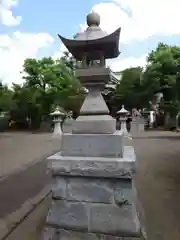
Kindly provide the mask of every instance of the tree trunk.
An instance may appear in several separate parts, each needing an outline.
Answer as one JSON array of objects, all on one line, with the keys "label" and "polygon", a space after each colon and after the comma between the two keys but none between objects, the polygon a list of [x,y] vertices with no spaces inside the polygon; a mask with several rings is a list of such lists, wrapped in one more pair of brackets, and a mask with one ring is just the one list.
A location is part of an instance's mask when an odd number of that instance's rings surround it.
[{"label": "tree trunk", "polygon": [[179,121],[180,113],[179,111],[176,115],[176,131],[179,131]]}]

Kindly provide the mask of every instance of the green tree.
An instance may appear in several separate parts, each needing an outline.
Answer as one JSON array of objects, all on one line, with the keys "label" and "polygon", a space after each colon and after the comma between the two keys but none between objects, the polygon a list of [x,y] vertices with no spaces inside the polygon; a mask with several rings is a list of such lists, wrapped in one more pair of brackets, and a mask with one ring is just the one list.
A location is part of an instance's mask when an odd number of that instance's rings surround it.
[{"label": "green tree", "polygon": [[32,122],[36,122],[36,127],[38,127],[41,121],[47,117],[51,111],[53,105],[59,105],[63,107],[68,110],[78,111],[84,97],[84,93],[83,89],[81,85],[74,75],[74,71],[71,67],[67,65],[64,59],[54,60],[50,57],[48,58],[43,58],[39,60],[35,59],[26,59],[23,66],[23,70],[24,78],[25,82],[21,85],[14,84],[13,88],[14,92],[13,99],[16,105],[14,109],[14,114],[22,119],[26,119],[27,117],[31,117]]},{"label": "green tree", "polygon": [[66,66],[73,70],[75,70],[76,65],[76,61],[72,55],[67,51],[63,52],[63,54],[61,58],[61,59]]},{"label": "green tree", "polygon": [[170,113],[173,117],[175,115],[179,107],[180,87],[180,77],[179,73],[180,69],[180,47],[176,46],[171,46],[163,43],[159,43],[156,49],[150,52],[147,59],[147,64],[146,69],[144,75],[145,83],[153,93],[159,92],[163,92],[163,99],[161,107],[163,107],[165,111]]},{"label": "green tree", "polygon": [[146,106],[149,100],[153,96],[148,91],[145,86],[143,76],[144,75],[143,70],[141,67],[137,67],[133,68],[130,68],[126,69],[121,72],[121,79],[119,83],[116,87],[113,98],[115,100],[113,101],[116,106],[116,109],[120,108],[123,103],[127,108],[131,109],[135,107],[137,108],[141,108]]},{"label": "green tree", "polygon": [[0,83],[0,113],[1,111],[6,112],[8,112],[13,106],[13,91],[9,89],[7,85],[3,84],[1,80]]}]

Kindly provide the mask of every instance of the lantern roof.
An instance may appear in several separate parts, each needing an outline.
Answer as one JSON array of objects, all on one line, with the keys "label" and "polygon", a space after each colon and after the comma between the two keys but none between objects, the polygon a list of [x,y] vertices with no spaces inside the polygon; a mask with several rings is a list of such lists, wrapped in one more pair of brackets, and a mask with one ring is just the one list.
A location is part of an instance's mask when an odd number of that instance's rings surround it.
[{"label": "lantern roof", "polygon": [[122,105],[122,108],[118,111],[116,112],[119,114],[126,114],[130,112],[128,111],[124,108],[124,105]]},{"label": "lantern roof", "polygon": [[56,107],[55,111],[49,114],[52,116],[57,116],[64,115],[64,113],[60,111],[59,107]]},{"label": "lantern roof", "polygon": [[97,51],[98,52],[103,52],[104,57],[107,59],[115,58],[120,54],[119,49],[119,39],[121,28],[119,28],[115,31],[109,35],[104,31],[100,28],[100,17],[98,13],[94,12],[93,12],[87,15],[87,23],[88,27],[87,28],[84,32],[78,33],[75,35],[74,39],[67,39],[60,35],[58,35],[61,40],[66,47],[77,60],[81,60],[85,53],[87,54],[93,52]]}]

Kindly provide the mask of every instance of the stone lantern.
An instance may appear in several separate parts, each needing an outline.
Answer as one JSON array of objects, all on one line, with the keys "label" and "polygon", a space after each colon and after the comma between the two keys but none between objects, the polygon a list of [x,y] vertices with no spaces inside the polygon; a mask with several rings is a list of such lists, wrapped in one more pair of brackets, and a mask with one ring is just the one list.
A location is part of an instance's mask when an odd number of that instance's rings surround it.
[{"label": "stone lantern", "polygon": [[61,139],[62,133],[61,125],[62,117],[62,116],[65,114],[61,112],[57,106],[55,110],[55,111],[50,114],[52,116],[53,120],[52,120],[54,123],[53,137],[60,137]]},{"label": "stone lantern", "polygon": [[124,105],[122,105],[122,108],[116,113],[118,114],[121,125],[121,131],[122,131],[124,135],[129,135],[127,129],[126,120],[127,122],[127,117],[129,112],[124,108]]},{"label": "stone lantern", "polygon": [[101,30],[99,26],[100,22],[100,17],[97,13],[93,12],[87,16],[87,23],[88,27],[86,31],[76,35],[75,40],[67,39],[59,35],[60,38],[64,44],[67,48],[77,60],[81,62],[81,64],[77,70],[76,68],[76,75],[79,79],[84,87],[88,89],[88,93],[80,111],[80,115],[77,119],[74,125],[73,133],[78,134],[82,133],[109,134],[115,132],[115,121],[109,114],[109,110],[101,94],[101,91],[104,90],[105,86],[111,79],[111,73],[110,69],[106,65],[106,59],[116,58],[119,54],[119,42],[120,28],[113,33],[109,35],[105,32]]},{"label": "stone lantern", "polygon": [[101,94],[105,86],[111,80],[111,71],[106,65],[106,59],[110,59],[118,57],[119,53],[119,44],[120,28],[109,35],[100,29],[100,17],[97,13],[93,12],[87,16],[87,28],[84,32],[76,34],[74,39],[67,39],[59,35],[60,39],[69,51],[80,64],[76,70],[76,76],[88,91],[81,108],[79,117],[74,121],[72,132],[62,134],[61,151],[48,158],[49,165],[48,166],[52,174],[53,181],[52,188],[52,203],[50,207],[46,221],[46,229],[43,235],[44,239],[110,239],[114,240],[119,239],[140,239],[141,231],[140,223],[136,209],[136,191],[133,176],[136,167],[134,150],[132,146],[124,146],[124,137],[122,131],[116,131],[116,120],[109,114],[109,110]]}]

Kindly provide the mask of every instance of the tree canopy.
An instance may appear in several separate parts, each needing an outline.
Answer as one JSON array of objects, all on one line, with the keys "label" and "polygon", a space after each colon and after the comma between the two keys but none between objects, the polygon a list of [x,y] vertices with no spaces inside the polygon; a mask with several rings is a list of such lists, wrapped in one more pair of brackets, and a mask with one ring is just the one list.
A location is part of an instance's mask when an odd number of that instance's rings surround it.
[{"label": "tree canopy", "polygon": [[150,52],[147,57],[147,63],[144,68],[140,67],[130,68],[126,69],[121,72],[121,80],[117,86],[114,92],[113,97],[113,102],[116,106],[116,109],[120,107],[122,103],[131,109],[135,107],[138,108],[150,107],[149,103],[156,100],[157,93],[162,93],[163,97],[163,101],[161,103],[161,107],[165,110],[174,113],[179,109],[180,85],[180,46],[171,46],[163,43],[159,43],[156,49]]},{"label": "tree canopy", "polygon": [[11,115],[13,119],[24,121],[28,117],[39,126],[40,121],[47,117],[55,106],[59,105],[67,110],[71,110],[76,113],[78,112],[84,98],[84,90],[78,80],[75,76],[73,66],[70,61],[72,59],[66,59],[67,55],[65,54],[62,59],[57,60],[53,60],[51,57],[39,59],[25,59],[23,67],[23,74],[24,84],[17,84],[13,83],[11,91],[5,84],[1,83],[0,88],[0,105],[1,111],[11,111]]},{"label": "tree canopy", "polygon": [[[68,111],[71,110],[77,114],[79,110],[85,95],[84,89],[75,76],[75,71],[76,63],[72,56],[67,52],[65,52],[61,59],[55,60],[50,57],[39,59],[25,59],[22,72],[24,81],[22,84],[17,84],[13,83],[11,89],[0,80],[0,112],[9,112],[12,119],[23,121],[28,117],[38,126],[41,121],[46,118],[56,105],[59,105]],[[159,105],[165,112],[169,112],[171,115],[175,115],[180,109],[179,99],[180,99],[180,46],[171,46],[163,43],[159,43],[156,49],[153,50],[148,54],[146,66],[142,67],[133,67],[125,69],[121,72],[121,79],[115,87],[115,88],[106,99],[111,110],[119,110],[119,109],[123,103],[128,109],[137,108],[146,108],[151,107],[152,103],[156,103],[156,99],[157,93],[162,93],[163,97]]]}]

